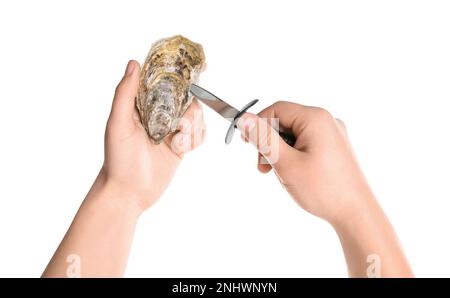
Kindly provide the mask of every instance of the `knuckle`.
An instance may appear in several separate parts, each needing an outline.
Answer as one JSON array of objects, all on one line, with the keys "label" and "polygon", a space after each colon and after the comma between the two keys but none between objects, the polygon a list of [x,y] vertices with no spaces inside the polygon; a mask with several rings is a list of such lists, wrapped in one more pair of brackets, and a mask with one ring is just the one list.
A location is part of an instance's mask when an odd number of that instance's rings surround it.
[{"label": "knuckle", "polygon": [[339,126],[345,130],[346,130],[346,126],[343,120],[342,120],[338,118],[336,118],[336,122],[337,122]]},{"label": "knuckle", "polygon": [[272,105],[278,107],[288,104],[287,103],[289,102],[282,100],[278,100]]},{"label": "knuckle", "polygon": [[314,109],[313,107],[313,113],[315,118],[321,121],[329,121],[333,119],[334,119],[329,111],[323,108],[319,107],[315,107]]},{"label": "knuckle", "polygon": [[121,94],[124,88],[124,84],[123,81],[120,81],[118,85],[116,86],[114,94],[115,94],[115,98],[116,97]]}]

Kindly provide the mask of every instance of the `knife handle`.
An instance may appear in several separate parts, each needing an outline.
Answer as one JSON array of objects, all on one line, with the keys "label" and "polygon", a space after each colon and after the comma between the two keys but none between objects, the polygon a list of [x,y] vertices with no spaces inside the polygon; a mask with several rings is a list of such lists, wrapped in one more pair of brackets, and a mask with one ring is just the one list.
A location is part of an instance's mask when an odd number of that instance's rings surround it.
[{"label": "knife handle", "polygon": [[[259,101],[258,99],[254,99],[244,106],[235,116],[228,129],[225,139],[225,143],[228,144],[230,143],[232,139],[234,134],[235,128],[237,128],[236,124],[238,120],[248,109],[254,105]],[[279,130],[278,132],[280,136],[289,146],[293,147],[296,141],[296,137],[289,133]]]},{"label": "knife handle", "polygon": [[296,137],[293,135],[289,133],[281,131],[278,131],[278,132],[280,136],[289,146],[294,147],[294,146],[296,142]]}]

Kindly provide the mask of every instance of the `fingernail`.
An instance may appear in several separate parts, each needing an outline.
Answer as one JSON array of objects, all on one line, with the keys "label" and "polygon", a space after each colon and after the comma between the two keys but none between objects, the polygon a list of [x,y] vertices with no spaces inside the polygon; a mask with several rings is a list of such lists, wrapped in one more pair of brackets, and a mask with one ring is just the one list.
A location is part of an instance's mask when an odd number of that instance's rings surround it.
[{"label": "fingernail", "polygon": [[258,159],[259,164],[269,164],[269,163],[266,158],[262,155],[259,155],[259,161]]},{"label": "fingernail", "polygon": [[132,60],[130,60],[127,65],[125,73],[125,76],[130,76],[133,72],[135,68],[135,65]]},{"label": "fingernail", "polygon": [[252,131],[253,129],[256,125],[256,121],[251,116],[247,116],[245,115],[238,119],[238,120],[236,124],[238,128],[242,131]]}]

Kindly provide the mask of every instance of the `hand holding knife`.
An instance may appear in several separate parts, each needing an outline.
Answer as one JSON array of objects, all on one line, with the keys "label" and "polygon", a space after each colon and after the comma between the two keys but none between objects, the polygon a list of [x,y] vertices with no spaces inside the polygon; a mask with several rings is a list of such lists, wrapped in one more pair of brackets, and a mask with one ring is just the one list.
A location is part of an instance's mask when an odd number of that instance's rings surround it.
[{"label": "hand holding knife", "polygon": [[[251,101],[240,110],[238,110],[208,91],[198,85],[192,84],[189,92],[193,95],[203,103],[215,111],[223,117],[231,122],[231,123],[226,135],[225,142],[228,145],[231,141],[236,127],[236,123],[241,116],[251,107],[259,101],[256,99]],[[284,132],[278,131],[279,134],[288,145],[292,146],[295,144],[296,138],[292,135]]]}]

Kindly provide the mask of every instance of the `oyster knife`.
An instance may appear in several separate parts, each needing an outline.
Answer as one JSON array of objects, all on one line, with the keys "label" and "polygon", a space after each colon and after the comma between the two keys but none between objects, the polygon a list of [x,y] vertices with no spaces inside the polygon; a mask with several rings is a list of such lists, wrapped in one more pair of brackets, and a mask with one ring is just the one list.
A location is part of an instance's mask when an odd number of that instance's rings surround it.
[{"label": "oyster knife", "polygon": [[[231,122],[225,138],[225,143],[228,144],[231,142],[236,127],[236,123],[239,118],[251,107],[258,102],[258,98],[251,101],[240,110],[238,110],[210,92],[203,88],[195,84],[191,84],[190,93],[193,95],[203,103],[215,111],[219,114],[226,119]],[[292,146],[295,144],[296,138],[292,135],[286,132],[278,131],[279,134],[288,145]]]}]

